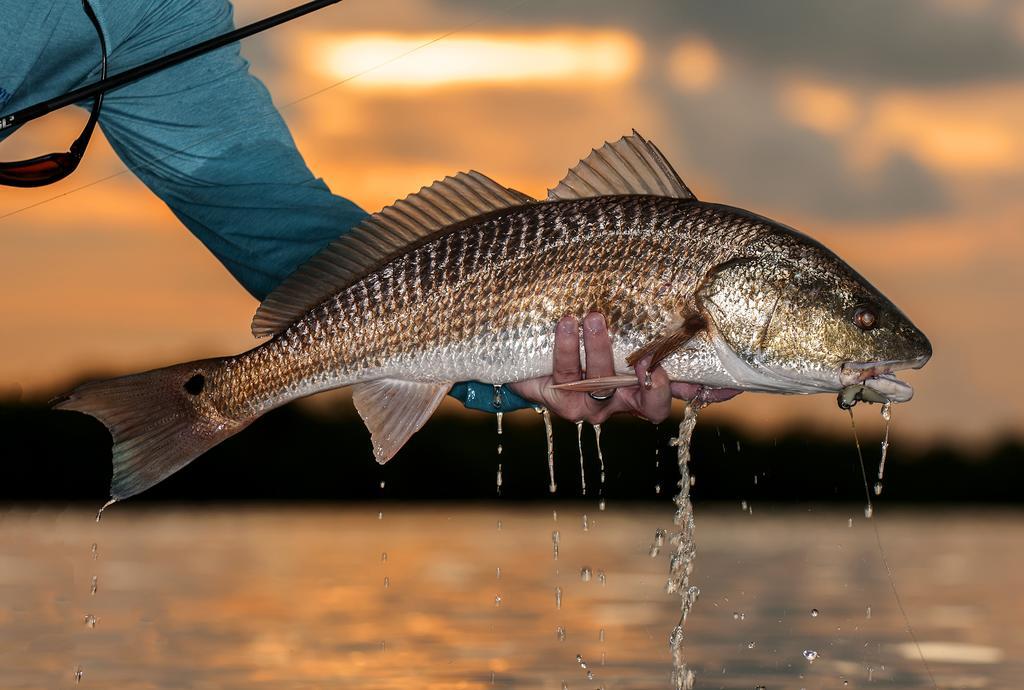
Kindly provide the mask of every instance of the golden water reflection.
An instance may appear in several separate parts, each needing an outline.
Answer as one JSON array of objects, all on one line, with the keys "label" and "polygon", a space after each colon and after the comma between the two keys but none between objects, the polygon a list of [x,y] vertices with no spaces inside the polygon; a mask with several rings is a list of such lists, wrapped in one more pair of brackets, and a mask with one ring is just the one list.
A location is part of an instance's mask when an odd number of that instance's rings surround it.
[{"label": "golden water reflection", "polygon": [[[589,530],[584,531],[581,505],[536,508],[407,507],[362,505],[337,509],[140,510],[117,506],[97,526],[86,512],[8,511],[0,525],[0,662],[5,689],[72,687],[75,667],[82,666],[81,688],[551,688],[664,689],[670,672],[667,636],[678,613],[678,600],[663,593],[669,548],[655,559],[647,555],[656,527],[671,527],[670,511],[610,505],[608,511],[587,510]],[[892,599],[869,525],[858,508],[808,512],[697,508],[697,581],[703,592],[688,622],[686,650],[701,687],[866,687],[930,688]],[[1013,687],[1024,668],[1024,601],[1017,587],[1024,554],[1014,547],[1024,536],[1021,514],[887,514],[880,510],[882,531],[903,599],[940,687]],[[552,559],[552,532],[559,530],[559,559]],[[595,680],[588,681],[575,656],[586,660]],[[97,594],[89,595],[91,576],[97,575]],[[808,664],[803,651],[817,651],[817,660]],[[555,587],[563,589],[561,608],[556,608]],[[90,558],[90,543],[97,542],[97,560]]]}]

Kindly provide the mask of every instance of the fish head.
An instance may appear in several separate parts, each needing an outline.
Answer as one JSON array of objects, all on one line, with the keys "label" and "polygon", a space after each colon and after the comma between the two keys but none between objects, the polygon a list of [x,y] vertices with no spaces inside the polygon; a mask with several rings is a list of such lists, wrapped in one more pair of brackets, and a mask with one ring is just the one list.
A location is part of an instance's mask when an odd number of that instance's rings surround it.
[{"label": "fish head", "polygon": [[928,339],[890,300],[832,252],[811,239],[792,231],[772,235],[745,248],[743,255],[714,268],[698,295],[699,304],[709,323],[709,331],[724,367],[739,384],[757,390],[800,393],[835,392],[859,383],[888,400],[899,403],[911,399],[913,388],[893,375],[894,371],[925,366],[932,352]]}]

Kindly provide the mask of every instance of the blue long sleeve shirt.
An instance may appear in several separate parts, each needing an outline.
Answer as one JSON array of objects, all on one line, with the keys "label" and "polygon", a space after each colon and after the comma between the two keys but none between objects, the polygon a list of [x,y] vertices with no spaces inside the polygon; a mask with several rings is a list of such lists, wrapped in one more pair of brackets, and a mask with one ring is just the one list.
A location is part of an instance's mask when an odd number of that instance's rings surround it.
[{"label": "blue long sleeve shirt", "polygon": [[[120,159],[153,191],[251,294],[262,300],[273,288],[320,249],[368,216],[355,203],[334,194],[309,170],[264,85],[251,72],[236,43],[188,61],[111,92],[105,95],[99,125]],[[99,79],[100,43],[79,0],[0,0],[0,116]],[[107,42],[108,75],[116,73],[233,29],[232,6],[225,0],[90,0]],[[470,408],[491,411],[520,409],[531,404],[504,386],[497,396],[492,385],[470,382],[453,385],[451,394]],[[54,149],[69,144],[55,141]]]}]

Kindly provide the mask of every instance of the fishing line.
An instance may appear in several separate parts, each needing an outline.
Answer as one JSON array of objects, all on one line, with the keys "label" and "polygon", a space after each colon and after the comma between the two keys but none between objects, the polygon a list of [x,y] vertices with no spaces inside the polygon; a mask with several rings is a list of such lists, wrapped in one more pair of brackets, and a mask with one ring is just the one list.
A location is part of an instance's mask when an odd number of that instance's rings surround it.
[{"label": "fishing line", "polygon": [[873,505],[865,465],[853,414],[853,407],[848,408],[860,467],[862,475],[867,503],[866,514],[873,528],[881,562],[884,568],[896,603],[905,623],[907,631],[918,653],[919,657],[934,690],[939,690],[931,669],[927,661],[897,589],[893,573],[885,553],[877,523],[877,518],[873,518]]},{"label": "fishing line", "polygon": [[[493,15],[480,16],[475,20],[459,26],[379,63],[284,104],[261,116],[257,116],[256,120],[273,116],[287,109],[383,67],[387,66],[410,55],[475,26],[491,17],[508,14],[531,0],[516,0]],[[131,167],[127,166],[116,172],[63,192],[6,213],[0,214],[2,220],[90,188],[118,177],[126,173],[149,168],[174,156],[184,153],[217,137],[224,136],[224,132],[218,132],[195,142],[187,147],[141,162]],[[236,135],[245,131],[238,130],[227,134]]]}]

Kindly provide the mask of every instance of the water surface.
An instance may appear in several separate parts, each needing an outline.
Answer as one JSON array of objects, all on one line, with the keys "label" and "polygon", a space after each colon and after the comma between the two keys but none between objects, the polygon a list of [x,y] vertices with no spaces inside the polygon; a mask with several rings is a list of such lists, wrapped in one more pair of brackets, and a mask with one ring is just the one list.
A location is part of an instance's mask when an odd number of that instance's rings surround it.
[{"label": "water surface", "polygon": [[[300,509],[252,508],[184,509],[114,506],[98,526],[87,511],[8,510],[0,522],[0,687],[11,689],[75,687],[74,671],[81,666],[80,688],[299,689],[518,688],[667,689],[671,661],[666,639],[678,616],[679,599],[663,592],[671,546],[652,559],[649,554],[656,528],[672,529],[669,498],[662,509],[610,503],[606,512],[582,504],[494,507],[369,505]],[[688,620],[685,651],[700,688],[924,688],[931,687],[893,599],[869,523],[859,507],[780,511],[754,504],[747,513],[738,506],[697,507],[697,564],[693,580],[703,591]],[[876,514],[900,593],[941,688],[1015,688],[1024,674],[1024,597],[1018,588],[1024,563],[1024,519],[1020,513],[898,513],[880,506]],[[589,681],[576,656],[580,655],[594,676]],[[553,531],[558,530],[558,559],[553,558]],[[818,652],[811,664],[803,652]]]}]

